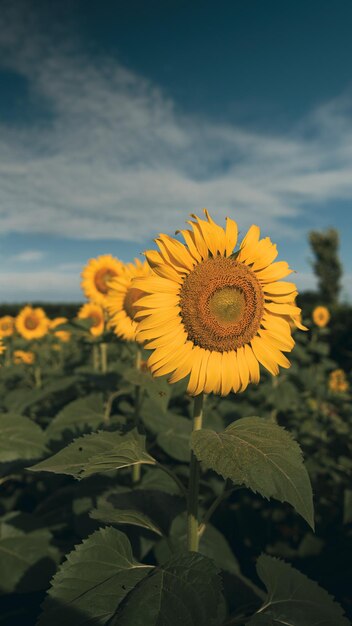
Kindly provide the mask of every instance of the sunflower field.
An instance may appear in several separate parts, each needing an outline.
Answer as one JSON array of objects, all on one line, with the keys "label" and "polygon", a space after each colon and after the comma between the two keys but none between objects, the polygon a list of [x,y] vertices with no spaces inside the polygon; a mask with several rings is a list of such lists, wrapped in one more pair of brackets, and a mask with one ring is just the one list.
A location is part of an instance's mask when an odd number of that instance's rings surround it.
[{"label": "sunflower field", "polygon": [[288,263],[277,260],[278,248],[253,225],[240,241],[235,220],[228,218],[223,228],[205,210],[205,218],[194,216],[174,238],[162,233],[156,239],[156,248],[127,265],[110,254],[91,259],[82,271],[82,290],[87,301],[72,315],[53,317],[41,306],[25,305],[14,315],[4,314],[0,319],[1,354],[0,387],[0,626],[89,626],[348,626],[352,611],[351,587],[352,509],[352,421],[350,373],[351,353],[342,333],[351,310],[320,300],[313,305],[300,300]]}]

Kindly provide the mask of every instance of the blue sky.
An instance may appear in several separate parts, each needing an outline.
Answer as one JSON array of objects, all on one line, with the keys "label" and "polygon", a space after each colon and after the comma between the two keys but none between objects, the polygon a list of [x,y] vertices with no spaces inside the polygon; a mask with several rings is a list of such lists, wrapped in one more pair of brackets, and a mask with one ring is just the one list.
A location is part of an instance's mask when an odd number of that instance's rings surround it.
[{"label": "blue sky", "polygon": [[80,300],[79,273],[89,257],[109,252],[127,262],[153,244],[152,239],[159,231],[172,233],[183,226],[189,215],[206,207],[220,223],[228,215],[236,220],[242,233],[254,222],[278,244],[280,257],[297,270],[296,281],[301,290],[315,286],[307,237],[309,229],[339,228],[341,239],[341,256],[345,273],[343,297],[352,299],[352,122],[351,38],[352,4],[349,0],[295,0],[163,1],[29,0],[0,0],[0,301]]}]

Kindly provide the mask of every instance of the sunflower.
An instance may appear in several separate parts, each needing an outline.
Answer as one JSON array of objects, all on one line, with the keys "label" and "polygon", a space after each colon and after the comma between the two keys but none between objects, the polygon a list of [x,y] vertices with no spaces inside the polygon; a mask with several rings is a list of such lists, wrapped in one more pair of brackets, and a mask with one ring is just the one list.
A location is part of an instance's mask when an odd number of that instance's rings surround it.
[{"label": "sunflower", "polygon": [[27,304],[19,313],[15,321],[16,328],[20,335],[26,339],[30,340],[33,339],[38,339],[43,337],[48,333],[49,321],[43,309],[41,308],[33,308]]},{"label": "sunflower", "polygon": [[292,304],[297,294],[295,283],[280,281],[292,272],[286,262],[273,262],[278,254],[276,247],[268,237],[261,240],[259,226],[252,225],[235,254],[238,230],[236,222],[228,218],[225,229],[216,224],[205,209],[206,221],[194,216],[195,221],[189,221],[192,230],[180,230],[186,245],[164,234],[155,240],[160,251],[147,251],[146,257],[154,273],[148,278],[135,279],[134,286],[148,294],[137,301],[141,308],[134,316],[139,319],[137,334],[138,341],[147,341],[146,348],[154,351],[147,362],[153,374],[159,376],[172,373],[169,381],[173,383],[189,375],[188,392],[192,395],[212,392],[226,395],[231,391],[243,391],[250,382],[258,383],[260,378],[259,363],[276,376],[280,366],[288,368],[291,364],[283,353],[291,351],[294,345],[288,319],[297,324],[300,309]]},{"label": "sunflower", "polygon": [[330,313],[328,309],[324,306],[317,306],[313,311],[312,315],[313,321],[316,325],[322,328],[326,326],[328,323],[330,319]]},{"label": "sunflower", "polygon": [[17,350],[15,350],[13,354],[13,360],[15,364],[33,364],[35,360],[35,356],[33,352],[29,351]]},{"label": "sunflower", "polygon": [[8,337],[12,335],[14,331],[14,325],[15,321],[13,317],[8,315],[0,318],[0,337]]},{"label": "sunflower", "polygon": [[142,263],[139,259],[135,259],[133,263],[126,264],[123,273],[118,277],[110,280],[106,308],[111,317],[110,323],[114,330],[115,334],[127,340],[136,340],[136,334],[137,324],[134,320],[136,310],[134,303],[144,294],[141,290],[134,287],[133,282],[135,278],[146,277],[150,275],[151,271],[147,262]]},{"label": "sunflower", "polygon": [[120,275],[124,266],[122,262],[110,255],[103,255],[89,260],[82,273],[82,281],[81,286],[83,291],[87,298],[96,303],[105,306],[108,292],[108,284],[111,279]]},{"label": "sunflower", "polygon": [[[54,331],[53,335],[63,342],[67,342],[70,341],[71,335],[72,334],[68,331],[64,330],[57,330],[59,331]],[[50,330],[53,330],[59,326],[68,322],[67,318],[63,317],[59,317],[52,320],[50,322]]]},{"label": "sunflower", "polygon": [[2,354],[6,349],[7,348],[3,345],[2,341],[2,339],[0,336],[0,354]]},{"label": "sunflower", "polygon": [[104,331],[104,311],[102,307],[98,304],[90,302],[83,305],[80,309],[78,313],[78,319],[91,319],[93,323],[89,330],[91,334],[96,337],[101,335]]},{"label": "sunflower", "polygon": [[345,372],[341,369],[336,369],[330,373],[329,378],[329,389],[334,392],[339,393],[345,393],[348,389],[348,383]]}]

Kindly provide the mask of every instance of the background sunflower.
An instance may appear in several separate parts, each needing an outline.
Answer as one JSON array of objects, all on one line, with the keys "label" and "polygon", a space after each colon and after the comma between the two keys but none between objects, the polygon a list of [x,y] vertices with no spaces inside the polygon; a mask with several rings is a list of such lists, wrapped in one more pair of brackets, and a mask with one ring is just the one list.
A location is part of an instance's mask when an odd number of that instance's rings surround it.
[{"label": "background sunflower", "polygon": [[111,279],[120,275],[123,270],[123,263],[109,254],[97,257],[90,260],[82,272],[82,279],[81,286],[84,293],[87,298],[92,301],[105,307],[108,291],[108,284]]},{"label": "background sunflower", "polygon": [[92,325],[89,330],[90,334],[97,337],[103,334],[105,321],[104,312],[103,308],[98,304],[90,302],[83,305],[80,309],[77,316],[80,319],[88,319],[92,320]]},{"label": "background sunflower", "polygon": [[0,318],[0,337],[8,337],[12,335],[14,331],[14,327],[15,321],[13,317],[11,316],[7,315]]},{"label": "background sunflower", "polygon": [[135,259],[133,263],[125,264],[123,273],[118,277],[111,280],[106,303],[106,309],[111,317],[110,322],[115,334],[127,340],[136,340],[136,334],[137,324],[134,319],[136,311],[135,303],[143,294],[140,289],[134,287],[134,279],[138,277],[146,277],[150,275],[151,271],[147,262],[142,263],[139,259]]},{"label": "background sunflower", "polygon": [[16,318],[15,325],[18,332],[24,338],[29,340],[42,338],[47,334],[49,326],[49,320],[41,307],[33,308],[27,304],[20,312]]},{"label": "background sunflower", "polygon": [[330,319],[330,313],[327,307],[323,306],[317,306],[313,311],[312,315],[313,321],[317,326],[322,328],[324,327],[329,323]]}]

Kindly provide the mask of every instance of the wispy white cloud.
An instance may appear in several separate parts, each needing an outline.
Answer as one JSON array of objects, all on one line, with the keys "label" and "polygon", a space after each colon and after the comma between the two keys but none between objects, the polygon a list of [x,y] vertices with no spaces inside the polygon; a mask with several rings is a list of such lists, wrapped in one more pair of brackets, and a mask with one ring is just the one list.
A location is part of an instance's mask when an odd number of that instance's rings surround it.
[{"label": "wispy white cloud", "polygon": [[23,263],[28,263],[41,261],[45,256],[44,252],[40,250],[25,250],[21,252],[10,257],[10,260],[13,264],[13,262],[18,263],[16,262]]},{"label": "wispy white cloud", "polygon": [[352,150],[351,101],[347,98],[328,103],[314,111],[289,133],[281,135],[248,131],[233,126],[211,122],[182,114],[157,86],[128,70],[114,60],[87,57],[70,42],[59,45],[38,31],[38,25],[30,12],[21,16],[9,4],[0,14],[0,39],[1,63],[22,75],[28,82],[31,97],[44,107],[48,115],[36,122],[16,127],[0,123],[0,183],[2,191],[0,209],[0,233],[51,233],[82,239],[111,238],[140,241],[160,230],[172,231],[182,224],[187,214],[207,205],[220,219],[229,213],[237,217],[243,229],[253,222],[265,225],[265,230],[275,235],[299,236],[303,229],[298,218],[305,212],[305,230],[307,226],[307,206],[312,211],[323,202],[341,199],[352,199]]},{"label": "wispy white cloud", "polygon": [[77,301],[84,300],[80,287],[80,278],[79,273],[75,272],[68,273],[68,272],[59,271],[55,270],[23,272],[13,272],[5,273],[0,275],[0,291],[2,295],[2,301],[10,302],[14,301],[19,302],[32,302],[36,300],[55,301]]}]

